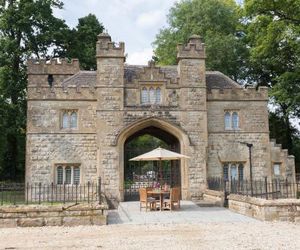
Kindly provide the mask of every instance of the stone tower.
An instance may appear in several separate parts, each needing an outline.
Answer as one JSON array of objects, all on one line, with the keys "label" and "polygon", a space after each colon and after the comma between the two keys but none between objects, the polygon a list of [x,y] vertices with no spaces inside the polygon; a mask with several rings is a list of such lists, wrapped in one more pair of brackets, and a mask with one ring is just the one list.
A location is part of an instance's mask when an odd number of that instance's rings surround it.
[{"label": "stone tower", "polygon": [[180,106],[186,113],[185,117],[187,126],[185,129],[190,137],[193,150],[198,156],[194,158],[194,162],[190,164],[190,185],[191,195],[197,196],[200,194],[196,191],[204,188],[201,185],[205,186],[206,174],[207,145],[208,143],[207,125],[206,90],[205,47],[201,40],[200,36],[195,35],[191,36],[186,45],[179,44],[177,57],[178,61],[178,71],[180,82]]}]

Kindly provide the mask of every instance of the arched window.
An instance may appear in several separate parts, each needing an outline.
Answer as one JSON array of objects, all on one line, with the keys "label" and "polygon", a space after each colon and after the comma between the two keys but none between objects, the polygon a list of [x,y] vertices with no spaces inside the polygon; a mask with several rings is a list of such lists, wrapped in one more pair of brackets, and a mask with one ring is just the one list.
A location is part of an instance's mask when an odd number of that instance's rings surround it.
[{"label": "arched window", "polygon": [[77,113],[76,112],[72,112],[71,115],[71,121],[70,125],[72,125],[69,127],[73,128],[77,128]]},{"label": "arched window", "polygon": [[80,183],[80,168],[78,167],[74,167],[73,170],[73,184],[77,185],[78,184]]},{"label": "arched window", "polygon": [[228,164],[224,164],[223,169],[223,176],[224,180],[228,180],[228,175],[229,169]]},{"label": "arched window", "polygon": [[237,112],[233,112],[232,117],[232,128],[234,129],[238,129],[239,127],[239,120],[238,113]]},{"label": "arched window", "polygon": [[161,103],[161,90],[158,86],[156,89],[156,103],[159,104]]},{"label": "arched window", "polygon": [[148,91],[146,87],[143,87],[141,93],[141,103],[144,104],[148,104],[149,102],[149,98]]},{"label": "arched window", "polygon": [[61,166],[57,167],[57,183],[58,185],[62,185],[63,183],[63,168],[64,167]]},{"label": "arched window", "polygon": [[239,164],[238,171],[238,178],[241,182],[243,180],[244,174],[244,168],[243,164]]},{"label": "arched window", "polygon": [[237,172],[237,168],[236,165],[232,164],[230,168],[231,178],[233,180],[237,180],[238,178]]},{"label": "arched window", "polygon": [[62,127],[65,128],[69,128],[69,117],[68,112],[64,112],[63,115],[62,121],[63,119],[62,123]]},{"label": "arched window", "polygon": [[65,168],[65,184],[71,184],[72,176],[72,168],[69,166]]},{"label": "arched window", "polygon": [[156,96],[155,91],[153,87],[150,87],[149,92],[150,100],[150,104],[155,104],[156,100]]},{"label": "arched window", "polygon": [[231,129],[231,116],[229,112],[226,112],[224,117],[225,129]]}]

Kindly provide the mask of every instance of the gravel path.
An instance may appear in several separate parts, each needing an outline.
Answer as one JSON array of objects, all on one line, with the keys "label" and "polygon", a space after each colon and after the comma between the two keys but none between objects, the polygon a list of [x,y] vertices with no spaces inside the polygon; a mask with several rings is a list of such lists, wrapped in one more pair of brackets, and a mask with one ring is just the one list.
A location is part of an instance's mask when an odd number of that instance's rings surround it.
[{"label": "gravel path", "polygon": [[160,224],[138,225],[122,224],[118,225],[100,226],[56,227],[30,228],[14,228],[0,229],[0,249],[89,249],[115,249],[113,250],[125,249],[215,249],[300,249],[300,225],[296,224],[279,222],[273,223],[254,221],[252,222],[232,222],[188,224]]}]

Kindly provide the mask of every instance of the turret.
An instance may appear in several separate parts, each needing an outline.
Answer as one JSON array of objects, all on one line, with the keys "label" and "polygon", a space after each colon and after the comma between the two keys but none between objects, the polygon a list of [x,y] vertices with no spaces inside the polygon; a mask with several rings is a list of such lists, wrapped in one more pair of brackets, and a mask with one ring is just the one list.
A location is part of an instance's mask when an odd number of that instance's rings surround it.
[{"label": "turret", "polygon": [[121,109],[124,103],[123,102],[124,96],[123,92],[124,80],[124,64],[125,58],[124,54],[125,50],[125,46],[123,42],[120,42],[118,45],[111,41],[111,37],[105,33],[101,33],[103,34],[98,35],[98,39],[96,48],[97,66],[97,84],[99,88],[99,105],[101,108],[106,107],[107,110],[116,109]]},{"label": "turret", "polygon": [[111,41],[110,35],[106,33],[101,33],[103,34],[98,35],[98,39],[96,48],[97,66],[97,84],[102,85],[119,86],[123,86],[124,66],[125,57],[124,54],[125,50],[125,46],[123,42],[120,42],[118,45]]},{"label": "turret", "polygon": [[181,89],[180,97],[180,103],[181,107],[188,109],[198,108],[205,109],[206,107],[206,85],[205,62],[205,48],[200,36],[194,35],[189,38],[187,45],[179,44],[177,48],[178,50],[177,58],[178,60],[178,71],[180,82],[181,87],[188,87]]}]

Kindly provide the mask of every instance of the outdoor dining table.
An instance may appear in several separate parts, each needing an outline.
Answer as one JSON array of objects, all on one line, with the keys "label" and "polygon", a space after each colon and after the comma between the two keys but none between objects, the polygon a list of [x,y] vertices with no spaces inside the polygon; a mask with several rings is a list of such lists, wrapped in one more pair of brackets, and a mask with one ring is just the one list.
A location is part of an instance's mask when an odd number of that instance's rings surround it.
[{"label": "outdoor dining table", "polygon": [[162,211],[163,203],[164,194],[165,195],[170,195],[170,191],[167,191],[159,189],[155,189],[147,191],[147,194],[154,196],[159,196],[160,200],[160,211]]}]

